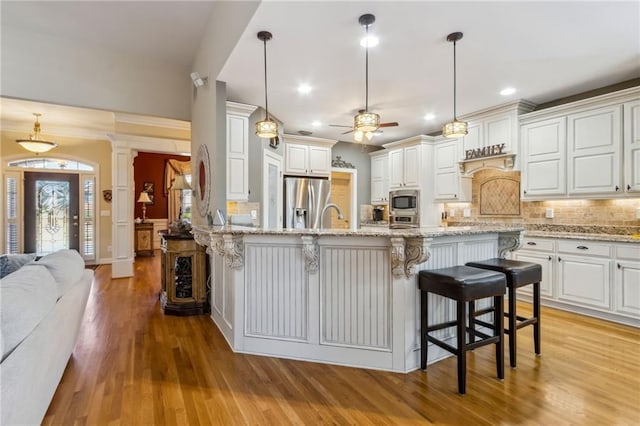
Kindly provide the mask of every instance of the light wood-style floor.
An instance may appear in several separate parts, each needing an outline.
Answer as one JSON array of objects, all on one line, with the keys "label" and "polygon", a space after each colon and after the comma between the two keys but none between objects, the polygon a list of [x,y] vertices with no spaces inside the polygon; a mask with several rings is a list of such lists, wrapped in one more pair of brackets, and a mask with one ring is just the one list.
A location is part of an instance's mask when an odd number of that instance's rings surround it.
[{"label": "light wood-style floor", "polygon": [[158,304],[160,255],[150,258],[137,258],[134,278],[111,280],[108,264],[98,268],[77,346],[45,418],[44,424],[200,425],[367,424],[444,424],[485,425],[508,424],[581,425],[640,424],[640,330],[550,309],[542,309],[542,357],[534,357],[530,327],[520,331],[518,369],[506,368],[504,382],[496,380],[492,344],[468,354],[468,383],[465,397],[457,394],[455,357],[430,365],[427,371],[399,374],[232,353],[209,316],[181,317],[163,315]]}]

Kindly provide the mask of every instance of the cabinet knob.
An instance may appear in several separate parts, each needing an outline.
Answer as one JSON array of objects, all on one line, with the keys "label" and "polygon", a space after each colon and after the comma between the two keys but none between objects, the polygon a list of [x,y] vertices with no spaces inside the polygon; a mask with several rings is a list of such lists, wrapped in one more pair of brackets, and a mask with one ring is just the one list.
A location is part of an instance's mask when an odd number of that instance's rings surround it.
[{"label": "cabinet knob", "polygon": [[617,193],[620,189],[619,186],[616,185],[615,190]]},{"label": "cabinet knob", "polygon": [[586,246],[580,245],[582,246],[578,246],[575,248],[582,250],[586,250],[590,249]]},{"label": "cabinet knob", "polygon": [[457,194],[454,194],[454,198],[457,198]]},{"label": "cabinet knob", "polygon": [[550,254],[548,257],[549,262],[550,261],[552,260],[552,256]]},{"label": "cabinet knob", "polygon": [[527,194],[527,191],[525,190],[522,192],[525,194]]},{"label": "cabinet knob", "polygon": [[558,262],[560,262],[562,260],[559,256],[558,258]]},{"label": "cabinet knob", "polygon": [[621,269],[621,266],[618,262],[617,265],[617,269]]},{"label": "cabinet knob", "polygon": [[627,188],[627,191],[630,191],[631,189],[631,185],[628,184],[626,188]]}]

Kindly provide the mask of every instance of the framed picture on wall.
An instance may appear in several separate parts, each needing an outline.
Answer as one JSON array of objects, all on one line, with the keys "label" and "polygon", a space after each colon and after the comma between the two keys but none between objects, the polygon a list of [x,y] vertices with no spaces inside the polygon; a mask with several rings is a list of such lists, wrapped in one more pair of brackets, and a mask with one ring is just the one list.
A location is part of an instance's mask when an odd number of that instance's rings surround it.
[{"label": "framed picture on wall", "polygon": [[144,182],[143,185],[143,191],[147,193],[148,194],[151,201],[152,202],[148,204],[154,205],[154,182]]}]

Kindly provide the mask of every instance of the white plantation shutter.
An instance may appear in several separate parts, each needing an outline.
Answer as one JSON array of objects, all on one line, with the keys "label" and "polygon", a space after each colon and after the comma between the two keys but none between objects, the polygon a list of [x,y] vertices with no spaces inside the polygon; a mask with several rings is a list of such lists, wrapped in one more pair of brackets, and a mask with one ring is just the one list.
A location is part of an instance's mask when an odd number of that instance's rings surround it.
[{"label": "white plantation shutter", "polygon": [[9,172],[5,174],[5,197],[4,216],[5,242],[4,253],[21,253],[21,236],[19,226],[20,222],[19,218],[21,213],[19,196],[20,192],[21,174],[17,172]]},{"label": "white plantation shutter", "polygon": [[82,196],[80,204],[81,214],[80,223],[81,227],[80,232],[80,246],[81,252],[85,260],[91,260],[96,258],[96,234],[95,230],[96,222],[96,202],[95,177],[92,175],[81,175],[82,189]]}]

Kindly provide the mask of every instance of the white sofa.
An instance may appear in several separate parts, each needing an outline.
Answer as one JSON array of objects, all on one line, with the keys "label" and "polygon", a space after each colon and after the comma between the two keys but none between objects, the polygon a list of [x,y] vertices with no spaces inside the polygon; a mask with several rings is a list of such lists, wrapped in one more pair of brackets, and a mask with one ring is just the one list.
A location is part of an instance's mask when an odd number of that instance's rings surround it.
[{"label": "white sofa", "polygon": [[2,360],[0,364],[0,425],[37,425],[42,422],[75,345],[93,280],[93,271],[84,268],[84,261],[75,250],[61,250],[29,263],[0,280],[0,315]]}]

